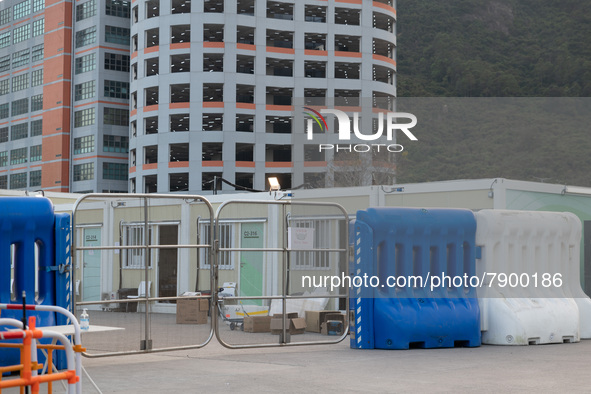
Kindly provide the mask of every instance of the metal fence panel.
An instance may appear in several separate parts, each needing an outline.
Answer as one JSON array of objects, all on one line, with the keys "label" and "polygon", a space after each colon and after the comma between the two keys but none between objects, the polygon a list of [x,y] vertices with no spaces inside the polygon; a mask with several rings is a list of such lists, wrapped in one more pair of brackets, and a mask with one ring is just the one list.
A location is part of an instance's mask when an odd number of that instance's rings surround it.
[{"label": "metal fence panel", "polygon": [[[347,274],[348,258],[348,215],[340,205],[331,203],[310,203],[281,201],[227,201],[218,208],[216,214],[216,241],[214,246],[217,257],[214,273],[214,288],[221,289],[214,297],[216,318],[215,333],[220,343],[229,348],[240,348],[339,343],[348,335],[348,298],[346,289],[331,282],[333,278],[339,278]],[[324,317],[331,310],[336,329],[321,331],[320,315]]]},{"label": "metal fence panel", "polygon": [[212,242],[199,232],[200,222],[213,222],[213,207],[204,197],[190,195],[123,194],[90,194],[82,197],[75,203],[72,218],[72,256],[74,268],[72,287],[76,315],[87,309],[94,333],[84,337],[85,355],[91,357],[203,347],[213,338],[213,323],[211,317],[213,279],[211,269],[201,269],[201,260],[212,260]]}]

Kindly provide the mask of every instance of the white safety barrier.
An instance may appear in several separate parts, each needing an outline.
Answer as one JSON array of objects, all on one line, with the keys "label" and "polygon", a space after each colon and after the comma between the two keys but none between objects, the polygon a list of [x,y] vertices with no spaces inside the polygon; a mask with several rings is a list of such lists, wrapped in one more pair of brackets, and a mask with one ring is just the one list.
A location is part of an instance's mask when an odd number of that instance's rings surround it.
[{"label": "white safety barrier", "polygon": [[476,245],[481,247],[481,258],[477,260],[477,271],[479,276],[486,279],[478,291],[481,315],[482,344],[521,345],[551,343],[577,342],[582,338],[591,338],[591,301],[580,287],[580,258],[581,224],[579,219],[572,213],[489,210],[482,210],[475,214],[477,222]]}]

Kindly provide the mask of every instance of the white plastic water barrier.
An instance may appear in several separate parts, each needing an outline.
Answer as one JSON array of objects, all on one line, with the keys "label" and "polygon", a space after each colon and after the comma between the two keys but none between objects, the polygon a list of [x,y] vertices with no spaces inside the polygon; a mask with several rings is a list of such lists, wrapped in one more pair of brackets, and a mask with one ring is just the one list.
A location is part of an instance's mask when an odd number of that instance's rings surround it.
[{"label": "white plastic water barrier", "polygon": [[482,344],[521,345],[551,343],[577,342],[582,338],[591,338],[591,301],[582,290],[580,283],[580,259],[581,221],[572,213],[493,210],[482,210],[475,214],[477,222],[476,245],[481,247],[481,258],[476,261],[477,271],[480,278],[484,278],[484,284],[478,289],[481,317]]}]

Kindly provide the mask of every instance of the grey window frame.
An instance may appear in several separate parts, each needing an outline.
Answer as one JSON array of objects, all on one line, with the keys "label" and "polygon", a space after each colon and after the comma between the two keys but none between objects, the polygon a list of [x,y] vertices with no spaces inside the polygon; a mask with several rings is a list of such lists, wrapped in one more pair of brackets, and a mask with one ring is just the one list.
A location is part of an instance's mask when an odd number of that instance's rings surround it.
[{"label": "grey window frame", "polygon": [[45,18],[41,18],[34,21],[33,20],[32,27],[32,37],[34,37],[39,36],[44,34],[44,30],[45,24],[44,25]]},{"label": "grey window frame", "polygon": [[129,82],[108,80],[104,80],[104,97],[108,97],[115,98],[124,99],[128,100],[130,96],[130,86]]},{"label": "grey window frame", "polygon": [[42,144],[38,145],[30,146],[29,153],[29,158],[30,162],[42,161]]},{"label": "grey window frame", "polygon": [[94,152],[95,148],[95,136],[92,134],[87,136],[79,137],[74,139],[74,155],[89,153]]},{"label": "grey window frame", "polygon": [[10,79],[8,78],[5,79],[0,81],[0,96],[2,96],[10,93]]},{"label": "grey window frame", "polygon": [[27,186],[27,175],[26,171],[21,173],[11,173],[10,176],[10,189],[17,189],[26,188]]},{"label": "grey window frame", "polygon": [[125,136],[111,135],[103,135],[103,152],[122,153],[129,153],[129,137]]},{"label": "grey window frame", "polygon": [[29,112],[29,99],[28,97],[26,98],[20,99],[12,101],[11,106],[11,116],[16,116],[24,114]]},{"label": "grey window frame", "polygon": [[40,187],[42,184],[42,171],[40,170],[34,170],[29,173],[29,187]]},{"label": "grey window frame", "polygon": [[75,73],[76,75],[84,73],[90,71],[94,70],[96,66],[96,54],[95,52],[79,57],[75,59]]},{"label": "grey window frame", "polygon": [[18,27],[14,29],[13,30],[13,35],[12,33],[13,40],[13,44],[16,44],[29,39],[30,37],[31,39],[31,28],[30,24],[25,24],[23,25]]},{"label": "grey window frame", "polygon": [[89,107],[91,108],[87,108],[74,112],[74,127],[82,127],[89,126],[95,124],[96,118],[96,112],[94,107]]},{"label": "grey window frame", "polygon": [[37,68],[31,72],[31,87],[39,86],[43,85],[44,68]]},{"label": "grey window frame", "polygon": [[12,55],[12,68],[17,68],[28,64],[29,62],[30,56],[30,52],[29,48],[23,50],[16,52],[15,51]]},{"label": "grey window frame", "polygon": [[105,52],[104,70],[109,70],[120,71],[128,73],[130,70],[130,55],[118,54],[111,53]]},{"label": "grey window frame", "polygon": [[30,4],[29,0],[25,0],[25,1],[18,3],[13,6],[13,20],[16,21],[16,20],[24,17],[30,14],[31,10]]},{"label": "grey window frame", "polygon": [[105,5],[105,11],[106,15],[119,17],[126,18],[130,19],[131,6],[131,2],[124,0],[106,0]]},{"label": "grey window frame", "polygon": [[11,45],[11,31],[6,31],[8,32],[0,33],[0,48],[3,48],[8,46]]},{"label": "grey window frame", "polygon": [[96,0],[90,0],[83,3],[76,5],[76,22],[95,16],[97,11]]},{"label": "grey window frame", "polygon": [[12,149],[10,152],[10,164],[13,165],[27,163],[27,159],[28,151],[27,147],[22,147],[24,148],[20,148]]},{"label": "grey window frame", "polygon": [[11,56],[9,55],[5,55],[7,56],[0,57],[0,72],[2,72],[10,70],[11,64]]},{"label": "grey window frame", "polygon": [[75,41],[75,47],[78,48],[86,46],[92,44],[96,42],[96,38],[97,28],[96,26],[92,26],[85,29],[76,32]]},{"label": "grey window frame", "polygon": [[31,62],[35,62],[43,60],[44,56],[44,45],[43,43],[32,47],[31,52]]},{"label": "grey window frame", "polygon": [[73,181],[75,182],[79,181],[92,180],[94,179],[94,162],[89,162],[73,166]]},{"label": "grey window frame", "polygon": [[91,80],[75,85],[75,96],[74,101],[86,100],[94,97],[96,92],[95,85],[95,80]]},{"label": "grey window frame", "polygon": [[105,42],[121,45],[130,46],[130,30],[131,29],[117,26],[104,25],[105,33]]},{"label": "grey window frame", "polygon": [[124,109],[108,107],[104,107],[103,116],[103,124],[107,125],[124,126],[129,127],[129,109]]},{"label": "grey window frame", "polygon": [[42,135],[43,121],[42,119],[37,119],[32,121],[31,120],[30,129],[30,135],[31,137],[38,136]]},{"label": "grey window frame", "polygon": [[30,111],[32,112],[39,111],[43,109],[43,93],[37,95],[31,96],[31,106]]},{"label": "grey window frame", "polygon": [[11,141],[13,141],[28,138],[29,125],[28,122],[24,122],[26,123],[18,123],[20,124],[11,125],[10,132]]},{"label": "grey window frame", "polygon": [[129,176],[129,167],[128,163],[121,163],[103,162],[103,179],[108,180],[120,180],[127,181]]}]

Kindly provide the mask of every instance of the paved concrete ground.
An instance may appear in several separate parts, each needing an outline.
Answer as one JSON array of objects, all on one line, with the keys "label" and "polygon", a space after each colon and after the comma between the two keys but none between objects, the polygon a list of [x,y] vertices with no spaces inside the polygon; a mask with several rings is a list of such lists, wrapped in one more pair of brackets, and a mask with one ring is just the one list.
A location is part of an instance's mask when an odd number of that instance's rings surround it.
[{"label": "paved concrete ground", "polygon": [[[195,350],[104,358],[83,359],[83,364],[103,393],[164,393],[181,392],[185,393],[212,392],[244,393],[307,392],[430,392],[591,392],[591,341],[569,344],[514,347],[504,346],[483,346],[478,348],[432,349],[417,349],[401,351],[361,350],[348,349],[348,341],[335,345],[280,348],[233,350],[224,348],[214,340],[207,347]],[[93,393],[92,386],[84,379],[84,393]]]}]

